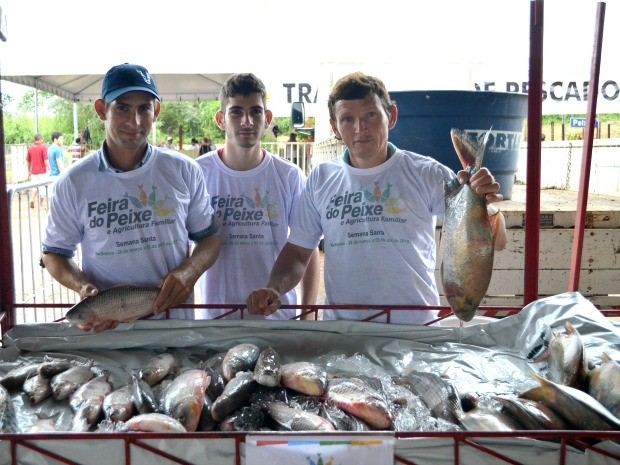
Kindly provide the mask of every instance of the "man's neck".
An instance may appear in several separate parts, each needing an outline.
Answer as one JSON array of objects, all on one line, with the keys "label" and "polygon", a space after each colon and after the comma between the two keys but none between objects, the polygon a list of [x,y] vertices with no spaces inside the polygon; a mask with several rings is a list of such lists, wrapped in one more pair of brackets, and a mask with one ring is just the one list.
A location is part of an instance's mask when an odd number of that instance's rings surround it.
[{"label": "man's neck", "polygon": [[111,148],[109,144],[106,144],[106,154],[108,162],[112,167],[125,172],[133,170],[143,158],[145,156],[148,144],[143,147],[134,151],[124,150],[120,149],[117,147]]},{"label": "man's neck", "polygon": [[223,163],[228,167],[234,170],[241,171],[247,171],[259,166],[264,157],[263,151],[259,145],[253,147],[247,148],[236,146],[232,146],[232,144],[225,144],[221,158]]}]

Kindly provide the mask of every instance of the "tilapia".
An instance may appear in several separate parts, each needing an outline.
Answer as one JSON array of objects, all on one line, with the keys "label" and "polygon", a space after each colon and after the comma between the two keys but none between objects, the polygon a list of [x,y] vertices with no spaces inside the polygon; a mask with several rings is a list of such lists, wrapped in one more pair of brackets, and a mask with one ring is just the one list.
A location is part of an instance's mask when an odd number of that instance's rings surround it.
[{"label": "tilapia", "polygon": [[133,399],[136,408],[140,414],[151,413],[158,411],[159,407],[159,404],[155,395],[151,388],[137,373],[133,372],[129,383],[132,389]]},{"label": "tilapia", "polygon": [[264,408],[273,420],[283,428],[290,431],[335,431],[334,426],[326,419],[318,415],[298,409],[290,407],[282,402],[273,401],[264,403]]},{"label": "tilapia", "polygon": [[39,374],[45,378],[52,378],[56,375],[76,365],[76,362],[74,361],[63,359],[48,359],[41,363],[38,370]]},{"label": "tilapia", "polygon": [[23,385],[23,390],[27,397],[30,405],[35,405],[52,395],[52,390],[49,379],[37,373],[36,375],[32,376],[25,381]]},{"label": "tilapia", "polygon": [[51,379],[50,384],[52,389],[53,395],[56,400],[62,400],[66,399],[82,385],[95,376],[89,365],[77,365],[56,375]]},{"label": "tilapia", "polygon": [[96,296],[87,297],[69,309],[65,316],[66,320],[85,329],[89,329],[93,326],[104,321],[130,322],[153,313],[153,304],[160,291],[158,287],[124,286],[117,286],[99,292]]},{"label": "tilapia", "polygon": [[185,427],[187,431],[196,431],[203,407],[206,389],[211,379],[204,370],[191,369],[184,371],[175,378],[166,391],[164,398],[164,413],[179,421]]},{"label": "tilapia", "polygon": [[398,381],[413,392],[414,394],[418,395],[431,411],[432,416],[457,424],[459,423],[459,419],[462,414],[462,410],[459,396],[456,390],[452,384],[435,373],[415,371],[413,371],[406,376],[404,381]]},{"label": "tilapia", "polygon": [[[470,188],[469,183],[463,185],[455,178],[444,184],[445,202],[445,216],[441,238],[442,257],[441,274],[444,294],[452,310],[458,319],[466,322],[472,319],[488,289],[493,268],[494,249],[491,225],[487,214],[486,195],[478,194]],[[490,131],[487,132],[482,143],[467,138],[465,133],[457,129],[451,129],[451,138],[456,151],[464,166],[468,165],[467,171],[470,178],[481,168],[485,149]]]},{"label": "tilapia", "polygon": [[143,380],[152,387],[164,378],[171,372],[175,365],[175,359],[173,355],[167,352],[165,352],[155,356],[148,361],[145,366],[140,372],[140,375]]},{"label": "tilapia", "polygon": [[229,415],[242,406],[248,400],[256,385],[254,378],[253,372],[247,371],[245,372],[240,372],[230,381],[229,381],[221,395],[214,401],[211,410],[211,415],[214,420],[218,421],[222,421]]},{"label": "tilapia", "polygon": [[611,412],[616,416],[620,418],[620,364],[611,359],[608,354],[603,353],[601,365],[593,369],[589,373],[589,383],[588,392]]},{"label": "tilapia", "polygon": [[[555,383],[558,383],[578,389],[585,390],[586,386],[588,370],[585,350],[579,334],[575,328],[567,321],[565,324],[565,333],[561,334],[552,334],[549,339],[548,348],[544,353],[533,360],[533,362],[540,362],[546,360],[548,363],[548,379]],[[550,327],[547,331],[551,332]]]},{"label": "tilapia", "polygon": [[392,425],[392,415],[386,399],[379,393],[360,380],[355,378],[337,378],[329,380],[327,392],[327,399],[333,402],[336,406],[367,423],[371,428],[386,430]]},{"label": "tilapia", "polygon": [[104,398],[112,391],[112,385],[108,380],[109,376],[109,372],[103,372],[102,374],[90,380],[81,386],[71,395],[70,406],[75,414],[72,431],[87,431],[91,425],[94,425],[102,414],[102,410]]},{"label": "tilapia", "polygon": [[229,381],[235,377],[236,373],[251,370],[253,370],[257,361],[261,351],[256,345],[249,343],[243,343],[232,347],[227,353],[222,362],[222,374],[225,380]]},{"label": "tilapia", "polygon": [[282,365],[281,374],[281,383],[288,388],[304,394],[315,396],[322,396],[326,390],[328,379],[327,371],[315,363],[307,362],[294,362]]},{"label": "tilapia", "polygon": [[323,405],[321,411],[321,415],[329,421],[334,426],[336,430],[343,431],[370,431],[370,427],[366,423],[336,406],[331,401],[326,401]]},{"label": "tilapia", "polygon": [[217,426],[217,422],[213,419],[211,415],[212,401],[207,394],[205,395],[203,404],[197,429],[199,431],[211,431],[215,430]]},{"label": "tilapia", "polygon": [[113,391],[106,395],[103,401],[103,411],[105,419],[116,423],[120,421],[124,422],[130,419],[134,414],[136,410],[133,398],[133,387],[129,384]]},{"label": "tilapia", "polygon": [[282,365],[280,355],[273,349],[270,347],[261,352],[254,369],[254,376],[258,384],[271,387],[280,385]]},{"label": "tilapia", "polygon": [[472,410],[465,413],[460,417],[460,422],[467,431],[513,431],[523,429],[522,425],[512,418],[502,413],[483,410],[479,407],[477,407]]},{"label": "tilapia", "polygon": [[534,400],[543,404],[556,412],[576,429],[583,430],[607,431],[620,430],[620,420],[616,417],[599,402],[588,394],[580,390],[552,382],[535,374],[531,375],[539,381],[541,385],[520,394],[519,397]]},{"label": "tilapia", "polygon": [[22,387],[27,378],[37,375],[40,364],[36,364],[26,364],[12,369],[0,378],[0,385],[5,387],[8,390],[18,389]]},{"label": "tilapia", "polygon": [[498,396],[491,397],[502,404],[502,411],[514,418],[528,430],[567,430],[571,427],[558,414],[546,406],[536,401],[528,399]]},{"label": "tilapia", "polygon": [[130,419],[125,423],[125,427],[130,431],[152,432],[163,433],[174,433],[187,432],[186,428],[177,420],[167,415],[159,413],[149,413],[145,414],[140,414]]}]

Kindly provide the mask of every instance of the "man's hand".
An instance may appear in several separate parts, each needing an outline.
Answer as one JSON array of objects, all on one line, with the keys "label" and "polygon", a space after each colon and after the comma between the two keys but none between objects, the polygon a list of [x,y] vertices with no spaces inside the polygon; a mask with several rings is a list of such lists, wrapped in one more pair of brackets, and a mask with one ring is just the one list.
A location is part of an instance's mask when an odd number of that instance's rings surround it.
[{"label": "man's hand", "polygon": [[191,294],[195,281],[188,279],[181,270],[175,269],[163,278],[160,283],[161,290],[154,303],[154,313],[158,314],[185,302]]},{"label": "man's hand", "polygon": [[[473,174],[469,180],[470,187],[478,194],[486,194],[486,198],[487,204],[491,203],[500,202],[503,200],[503,196],[497,193],[501,187],[495,180],[492,174],[488,170],[487,168],[482,168]],[[457,173],[457,178],[462,185],[466,184],[468,180],[468,173],[464,170],[462,170]]]},{"label": "man's hand", "polygon": [[250,314],[267,316],[273,314],[281,305],[280,294],[275,290],[271,288],[262,288],[254,291],[247,297],[247,308]]}]

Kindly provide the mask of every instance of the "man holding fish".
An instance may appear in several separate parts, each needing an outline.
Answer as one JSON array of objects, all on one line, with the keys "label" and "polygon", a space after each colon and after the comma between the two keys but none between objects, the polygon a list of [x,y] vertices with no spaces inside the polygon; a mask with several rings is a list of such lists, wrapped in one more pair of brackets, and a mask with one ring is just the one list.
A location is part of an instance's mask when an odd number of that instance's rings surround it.
[{"label": "man holding fish", "polygon": [[[252,292],[247,299],[249,313],[271,314],[281,305],[280,296],[292,288],[299,282],[312,251],[324,236],[326,304],[414,305],[439,306],[439,298],[435,280],[435,231],[437,218],[444,218],[446,210],[444,184],[455,177],[453,171],[431,158],[399,149],[387,141],[389,131],[396,124],[398,112],[383,83],[377,78],[353,72],[339,80],[331,91],[328,102],[331,126],[337,138],[344,142],[346,149],[342,157],[321,164],[310,174],[293,221],[289,239],[274,265],[266,287]],[[502,201],[498,184],[487,168],[481,168],[470,176],[467,171],[460,171],[456,177],[458,181],[485,198],[487,204]],[[391,316],[391,323],[421,324],[434,320],[437,311],[395,312]],[[374,311],[324,310],[324,319],[364,319]],[[502,217],[498,213],[493,239],[495,251],[505,248],[506,235]],[[462,273],[475,274],[478,270],[466,269]]]},{"label": "man holding fish", "polygon": [[[85,298],[95,296],[101,291],[118,285],[133,284],[145,287],[161,287],[149,304],[152,313],[159,314],[188,300],[199,277],[215,262],[220,250],[220,241],[216,234],[218,227],[201,170],[194,160],[176,152],[162,151],[148,143],[147,139],[160,110],[160,100],[154,80],[144,67],[132,64],[123,64],[111,68],[104,78],[101,98],[94,102],[95,110],[105,125],[106,137],[101,149],[91,156],[81,160],[62,173],[55,185],[44,239],[42,264],[57,281]],[[116,327],[120,321],[109,318],[114,308],[108,314],[81,322],[81,329],[100,331]],[[193,318],[193,309],[172,309],[169,315],[174,318]],[[82,270],[72,260],[78,244],[82,247]],[[190,239],[197,244],[189,255]]]}]

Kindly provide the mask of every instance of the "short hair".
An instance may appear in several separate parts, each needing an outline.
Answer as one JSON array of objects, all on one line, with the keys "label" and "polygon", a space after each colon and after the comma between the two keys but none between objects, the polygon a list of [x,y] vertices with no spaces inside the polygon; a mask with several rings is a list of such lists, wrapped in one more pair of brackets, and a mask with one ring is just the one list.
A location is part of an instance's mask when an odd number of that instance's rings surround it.
[{"label": "short hair", "polygon": [[375,77],[367,75],[361,72],[353,72],[339,79],[334,85],[330,93],[328,100],[329,117],[334,121],[336,120],[335,113],[335,105],[338,101],[345,100],[353,100],[362,99],[370,95],[375,94],[379,97],[382,105],[389,117],[391,110],[396,104],[390,97],[383,82],[379,79]]},{"label": "short hair", "polygon": [[224,111],[229,99],[239,95],[248,96],[254,93],[260,94],[265,109],[266,111],[266,99],[267,95],[265,85],[258,77],[251,73],[240,73],[232,75],[227,79],[222,88],[219,95],[220,105],[220,109]]},{"label": "short hair", "polygon": [[62,137],[62,133],[57,131],[54,132],[53,131],[51,136],[52,142],[60,137]]},{"label": "short hair", "polygon": [[37,141],[41,141],[43,140],[43,136],[42,138],[41,134],[35,134],[34,136],[34,140]]}]

